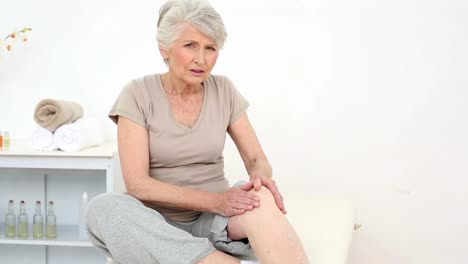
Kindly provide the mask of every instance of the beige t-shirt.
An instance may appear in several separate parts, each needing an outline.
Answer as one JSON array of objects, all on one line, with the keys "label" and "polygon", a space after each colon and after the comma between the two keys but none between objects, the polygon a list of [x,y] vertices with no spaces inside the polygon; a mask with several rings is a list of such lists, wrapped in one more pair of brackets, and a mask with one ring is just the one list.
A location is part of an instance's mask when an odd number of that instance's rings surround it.
[{"label": "beige t-shirt", "polygon": [[[213,192],[223,192],[229,188],[229,184],[224,175],[223,150],[228,126],[238,119],[242,113],[246,111],[248,103],[236,89],[231,81],[224,76],[212,75],[204,82],[205,89],[202,108],[198,118],[193,128],[188,127],[177,122],[168,98],[162,84],[159,74],[145,76],[132,81],[125,86],[110,111],[109,116],[116,124],[119,116],[123,116],[139,124],[147,129],[149,136],[149,172],[150,176],[160,181],[176,185]],[[190,221],[196,219],[201,213],[185,209],[175,208],[153,203],[144,203],[148,206],[155,209],[173,221]]]}]

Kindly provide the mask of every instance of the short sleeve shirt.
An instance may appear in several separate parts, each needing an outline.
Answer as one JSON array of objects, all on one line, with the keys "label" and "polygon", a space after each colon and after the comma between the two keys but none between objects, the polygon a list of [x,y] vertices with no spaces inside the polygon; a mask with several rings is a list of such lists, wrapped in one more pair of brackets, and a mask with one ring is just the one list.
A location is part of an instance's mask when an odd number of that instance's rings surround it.
[{"label": "short sleeve shirt", "polygon": [[[227,128],[245,112],[249,105],[245,98],[241,95],[228,78],[218,75],[210,75],[203,84],[205,89],[202,108],[194,126],[190,128],[176,121],[171,105],[162,84],[159,74],[145,76],[132,81],[125,86],[110,111],[109,116],[116,124],[119,116],[123,116],[142,126],[147,129],[149,136],[149,172],[150,176],[160,181],[180,186],[213,192],[223,192],[229,188],[229,184],[224,175],[223,151],[226,137]],[[192,210],[168,207],[152,203],[145,203],[146,205],[155,209],[173,221],[190,221],[196,219],[200,213]]]}]

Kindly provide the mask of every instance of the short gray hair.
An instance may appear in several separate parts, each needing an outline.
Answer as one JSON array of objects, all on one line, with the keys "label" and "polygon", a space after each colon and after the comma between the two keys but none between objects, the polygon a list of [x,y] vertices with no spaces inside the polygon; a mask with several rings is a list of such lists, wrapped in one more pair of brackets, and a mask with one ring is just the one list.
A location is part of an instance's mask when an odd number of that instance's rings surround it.
[{"label": "short gray hair", "polygon": [[219,50],[223,48],[227,35],[224,24],[218,12],[205,0],[169,0],[161,6],[159,13],[159,17],[157,25],[157,39],[159,47],[165,50],[169,49],[177,38],[184,23],[188,23],[198,29],[198,30],[212,39],[218,47]]}]

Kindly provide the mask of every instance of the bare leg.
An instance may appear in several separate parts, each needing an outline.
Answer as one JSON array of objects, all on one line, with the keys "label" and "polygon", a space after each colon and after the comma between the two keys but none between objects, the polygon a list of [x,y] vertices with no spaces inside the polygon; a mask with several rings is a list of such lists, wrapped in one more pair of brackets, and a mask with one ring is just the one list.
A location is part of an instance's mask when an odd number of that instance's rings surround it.
[{"label": "bare leg", "polygon": [[[244,214],[231,217],[228,224],[228,234],[231,239],[236,240],[247,237],[257,257],[262,264],[282,264],[286,263],[301,264],[305,264],[309,263],[301,243],[296,233],[283,214],[277,207],[271,192],[267,188],[263,187],[255,193],[261,198],[260,206],[252,211],[249,211]],[[252,188],[251,192],[256,192]]]},{"label": "bare leg", "polygon": [[202,259],[198,264],[217,264],[221,263],[226,264],[239,264],[240,262],[238,259],[231,256],[220,251],[214,251],[214,252]]}]

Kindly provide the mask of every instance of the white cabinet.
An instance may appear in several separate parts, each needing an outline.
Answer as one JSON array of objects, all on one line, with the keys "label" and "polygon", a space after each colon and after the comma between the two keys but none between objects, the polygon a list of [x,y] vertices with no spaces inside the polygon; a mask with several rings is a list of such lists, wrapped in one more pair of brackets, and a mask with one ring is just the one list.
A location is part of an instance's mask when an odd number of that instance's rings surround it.
[{"label": "white cabinet", "polygon": [[[123,186],[118,157],[115,144],[110,143],[76,152],[71,153],[59,151],[44,152],[31,150],[28,144],[13,141],[10,150],[0,150],[0,263],[17,264],[72,264],[76,263],[101,264],[106,263],[106,256],[93,247],[86,237],[79,239],[79,215],[82,193],[87,192],[90,199],[103,192],[123,191]],[[57,239],[33,239],[32,234],[32,222],[36,201],[41,201],[42,207],[42,213],[45,217],[48,201],[54,201],[54,207],[57,218]],[[29,237],[25,239],[5,237],[5,216],[8,206],[8,200],[14,200],[15,214],[19,214],[19,204],[21,200],[25,200],[29,223]]]}]

